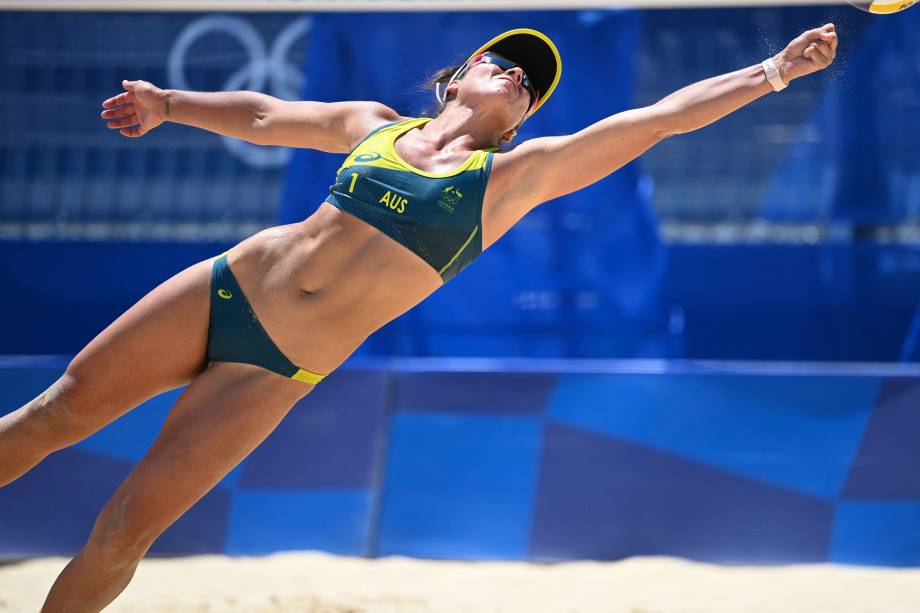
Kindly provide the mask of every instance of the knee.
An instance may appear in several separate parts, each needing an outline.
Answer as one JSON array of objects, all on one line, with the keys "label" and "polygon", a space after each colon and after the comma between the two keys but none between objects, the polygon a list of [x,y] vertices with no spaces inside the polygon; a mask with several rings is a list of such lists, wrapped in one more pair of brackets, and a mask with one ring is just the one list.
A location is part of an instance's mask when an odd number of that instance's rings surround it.
[{"label": "knee", "polygon": [[134,567],[142,560],[149,546],[140,541],[123,534],[112,534],[106,538],[90,539],[77,556],[91,563],[100,573],[105,574],[115,572]]},{"label": "knee", "polygon": [[96,521],[89,539],[81,554],[92,558],[93,562],[106,569],[116,569],[137,564],[143,557],[156,538],[157,533],[142,524],[132,517],[128,503],[115,503],[106,507]]},{"label": "knee", "polygon": [[63,446],[79,440],[96,430],[85,416],[91,413],[82,406],[85,402],[77,379],[66,371],[62,376],[23,409],[33,431],[44,438],[58,442]]}]

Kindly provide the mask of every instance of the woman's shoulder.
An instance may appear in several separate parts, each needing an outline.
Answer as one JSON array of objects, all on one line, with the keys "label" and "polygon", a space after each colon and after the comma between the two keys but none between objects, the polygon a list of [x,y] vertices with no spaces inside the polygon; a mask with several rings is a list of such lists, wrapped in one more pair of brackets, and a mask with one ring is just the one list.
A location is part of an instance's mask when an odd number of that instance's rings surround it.
[{"label": "woman's shoulder", "polygon": [[372,134],[387,126],[405,122],[416,118],[403,116],[388,106],[378,102],[367,102],[362,105],[361,112],[355,114],[352,118],[348,131],[351,137],[351,149]]}]

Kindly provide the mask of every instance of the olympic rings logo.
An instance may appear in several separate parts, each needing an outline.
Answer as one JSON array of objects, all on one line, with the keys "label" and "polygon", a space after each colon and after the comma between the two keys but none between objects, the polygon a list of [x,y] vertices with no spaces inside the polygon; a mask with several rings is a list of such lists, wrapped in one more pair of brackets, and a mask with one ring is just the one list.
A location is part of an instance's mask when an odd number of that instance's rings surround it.
[{"label": "olympic rings logo", "polygon": [[[312,23],[306,16],[292,22],[281,31],[268,50],[259,32],[247,21],[238,17],[217,15],[203,17],[192,22],[180,33],[168,56],[168,76],[172,89],[191,89],[186,76],[186,60],[190,47],[200,39],[210,34],[221,34],[229,36],[239,42],[249,57],[249,61],[229,76],[222,89],[226,91],[243,89],[271,94],[282,99],[298,99],[306,82],[302,67],[291,64],[288,57],[290,50],[299,38],[308,34]],[[250,165],[260,168],[280,167],[287,163],[291,155],[290,149],[279,147],[264,147],[227,137],[221,138],[231,153]]]}]

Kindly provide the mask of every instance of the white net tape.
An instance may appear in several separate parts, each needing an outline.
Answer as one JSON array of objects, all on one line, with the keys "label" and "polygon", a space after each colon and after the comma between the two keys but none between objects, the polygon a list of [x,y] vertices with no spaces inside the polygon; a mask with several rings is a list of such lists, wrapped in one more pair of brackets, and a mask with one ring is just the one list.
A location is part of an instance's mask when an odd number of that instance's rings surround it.
[{"label": "white net tape", "polygon": [[574,9],[597,8],[670,8],[756,6],[784,6],[830,4],[842,4],[842,0],[140,0],[129,2],[122,0],[0,0],[0,10],[109,11],[355,11],[412,11]]}]

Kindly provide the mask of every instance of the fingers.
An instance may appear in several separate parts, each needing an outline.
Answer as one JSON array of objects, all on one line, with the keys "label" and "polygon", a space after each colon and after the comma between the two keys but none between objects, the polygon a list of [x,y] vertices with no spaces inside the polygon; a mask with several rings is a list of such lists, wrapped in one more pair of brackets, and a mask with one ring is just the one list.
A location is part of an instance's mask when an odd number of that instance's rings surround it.
[{"label": "fingers", "polygon": [[820,40],[831,34],[837,35],[834,23],[828,23],[821,27],[806,31],[802,34],[807,40],[812,41]]},{"label": "fingers", "polygon": [[837,42],[836,26],[832,23],[828,23],[821,27],[806,31],[798,39],[805,43],[812,43],[822,41],[832,45],[833,49],[836,50]]},{"label": "fingers", "polygon": [[830,44],[824,43],[815,45],[815,48],[829,63],[833,61],[835,54],[833,49]]},{"label": "fingers", "polygon": [[124,92],[106,100],[102,104],[103,108],[109,109],[127,104],[134,101],[134,94],[131,92]]},{"label": "fingers", "polygon": [[138,80],[134,81],[122,80],[122,86],[126,91],[108,99],[103,102],[103,108],[112,108],[126,104],[135,100],[134,93],[136,90],[146,83],[146,82]]},{"label": "fingers", "polygon": [[127,90],[102,102],[103,110],[99,116],[107,121],[107,127],[113,130],[117,129],[124,136],[134,138],[144,135],[137,112],[135,91],[144,81],[134,81],[122,80],[122,86]]},{"label": "fingers", "polygon": [[829,45],[832,55],[835,55],[839,40],[834,24],[827,24],[819,29],[819,35],[821,40]]},{"label": "fingers", "polygon": [[113,109],[105,110],[101,112],[101,117],[104,119],[113,119],[130,116],[136,113],[136,109],[134,104],[130,102],[126,104]]},{"label": "fingers", "polygon": [[107,120],[107,127],[110,129],[120,129],[135,125],[140,124],[140,120],[136,112],[135,104],[129,103],[117,108],[102,111],[101,117]]},{"label": "fingers", "polygon": [[838,41],[835,25],[831,22],[821,27],[803,33],[800,39],[805,45],[801,55],[806,59],[810,60],[817,68],[822,69],[827,67],[835,60]]},{"label": "fingers", "polygon": [[804,51],[803,56],[807,59],[811,60],[815,65],[820,65],[820,61],[818,58],[818,53],[814,45],[811,45]]},{"label": "fingers", "polygon": [[135,115],[130,115],[130,116],[123,118],[106,122],[109,129],[114,129],[123,128],[128,126],[137,125],[140,123],[139,118]]},{"label": "fingers", "polygon": [[804,57],[820,68],[825,68],[833,62],[835,56],[835,52],[829,44],[822,41],[810,44],[803,53]]}]

